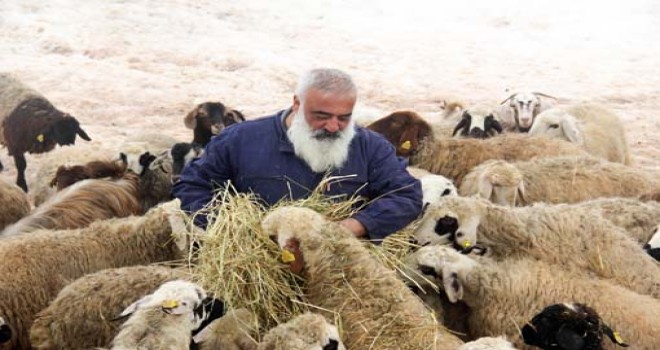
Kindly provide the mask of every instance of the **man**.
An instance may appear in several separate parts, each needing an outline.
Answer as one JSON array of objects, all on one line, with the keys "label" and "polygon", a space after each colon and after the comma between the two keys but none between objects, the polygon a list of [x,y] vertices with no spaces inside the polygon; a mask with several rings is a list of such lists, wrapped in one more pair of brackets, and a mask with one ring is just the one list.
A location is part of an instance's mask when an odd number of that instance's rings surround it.
[{"label": "man", "polygon": [[[373,200],[366,208],[341,223],[358,237],[380,240],[404,227],[421,214],[422,198],[420,182],[408,174],[402,161],[396,157],[394,147],[377,133],[354,125],[351,118],[358,92],[350,76],[336,69],[313,69],[302,76],[293,98],[293,106],[272,116],[236,124],[225,129],[208,144],[202,157],[190,163],[185,169],[173,189],[174,196],[180,199],[182,209],[194,213],[211,201],[215,189],[222,188],[228,181],[240,192],[254,192],[269,206],[284,198],[297,199],[307,197],[326,175],[335,176],[355,175],[328,186],[326,195],[361,195]],[[204,227],[206,218],[198,215],[196,224]]]}]

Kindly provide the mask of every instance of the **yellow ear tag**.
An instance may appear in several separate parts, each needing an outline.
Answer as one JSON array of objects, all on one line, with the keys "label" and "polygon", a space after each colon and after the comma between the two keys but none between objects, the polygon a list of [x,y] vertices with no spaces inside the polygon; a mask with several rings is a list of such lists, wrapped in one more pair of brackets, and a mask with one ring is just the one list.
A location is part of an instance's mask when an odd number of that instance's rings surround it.
[{"label": "yellow ear tag", "polygon": [[621,337],[618,332],[614,331],[616,332],[613,332],[613,335],[617,343],[620,344],[624,343],[623,339]]},{"label": "yellow ear tag", "polygon": [[403,142],[400,147],[405,150],[407,150],[411,149],[412,145],[410,141],[408,140],[404,142]]},{"label": "yellow ear tag", "polygon": [[39,142],[43,142],[44,140],[44,135],[42,134],[38,134],[36,137],[37,141]]},{"label": "yellow ear tag", "polygon": [[166,300],[161,304],[162,308],[168,309],[172,309],[177,307],[179,305],[178,301],[174,300]]},{"label": "yellow ear tag", "polygon": [[281,259],[283,263],[288,263],[296,261],[295,256],[291,251],[284,249],[281,253]]},{"label": "yellow ear tag", "polygon": [[467,248],[471,246],[472,245],[471,241],[468,240],[463,243],[464,248]]}]

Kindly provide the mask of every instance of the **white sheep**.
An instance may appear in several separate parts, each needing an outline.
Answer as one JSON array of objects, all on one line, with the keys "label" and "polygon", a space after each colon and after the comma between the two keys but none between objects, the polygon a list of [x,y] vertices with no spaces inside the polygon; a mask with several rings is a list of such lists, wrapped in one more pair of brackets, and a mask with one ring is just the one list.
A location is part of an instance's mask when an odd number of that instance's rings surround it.
[{"label": "white sheep", "polygon": [[204,303],[206,299],[206,293],[201,287],[194,283],[181,280],[175,280],[164,283],[151,294],[145,296],[127,307],[120,316],[129,317],[120,328],[119,332],[112,342],[111,350],[158,349],[181,350],[188,350],[192,339],[192,332],[202,323],[204,316],[201,312],[204,308]]},{"label": "white sheep", "polygon": [[416,167],[407,167],[407,171],[414,177],[420,180],[422,188],[423,198],[423,208],[431,204],[436,203],[444,196],[457,196],[458,192],[452,181],[441,175],[437,175]]},{"label": "white sheep", "polygon": [[297,316],[285,323],[279,325],[268,331],[258,346],[258,350],[311,350],[322,349],[347,350],[339,336],[337,327],[327,322],[325,318],[318,314],[310,313],[306,313]]},{"label": "white sheep", "polygon": [[546,99],[541,99],[541,97],[556,100],[556,98],[539,92],[521,91],[511,95],[499,104],[503,106],[498,111],[498,117],[502,123],[503,127],[508,131],[525,132],[529,131],[538,115],[543,111],[553,106],[554,103]]},{"label": "white sheep", "polygon": [[652,235],[648,242],[643,247],[651,257],[660,262],[660,224],[652,231]]},{"label": "white sheep", "polygon": [[0,212],[0,233],[6,227],[18,221],[30,213],[31,207],[27,194],[18,186],[0,177],[0,207],[3,209]]},{"label": "white sheep", "polygon": [[117,335],[121,321],[113,320],[135,300],[151,293],[164,282],[191,277],[186,271],[162,266],[134,266],[119,268],[107,269],[81,277],[64,287],[50,304],[37,314],[30,330],[30,341],[33,348],[44,350],[69,349],[91,349],[97,347],[109,347],[112,339]]},{"label": "white sheep", "polygon": [[614,162],[630,165],[632,161],[623,125],[618,115],[602,106],[590,104],[581,104],[565,108],[557,108],[549,109],[539,114],[529,132],[533,135],[545,135],[566,140],[581,146],[595,156]]},{"label": "white sheep", "polygon": [[635,168],[589,156],[583,157],[570,157],[539,158],[526,161],[510,163],[500,160],[485,162],[473,168],[465,177],[458,192],[464,196],[477,195],[502,205],[527,205],[538,202],[553,203],[573,203],[603,197],[637,197],[642,194],[660,188],[660,177],[646,170]]},{"label": "white sheep", "polygon": [[[530,349],[519,337],[519,330],[533,317],[536,312],[551,304],[576,301],[587,304],[597,310],[605,321],[620,333],[634,349],[657,349],[657,335],[660,330],[658,319],[660,312],[660,301],[649,296],[639,294],[604,280],[577,275],[559,266],[529,259],[498,261],[482,258],[478,259],[466,256],[448,247],[428,246],[420,249],[407,258],[407,264],[414,272],[410,276],[427,273],[426,277],[435,281],[453,303],[460,300],[470,306],[469,322],[470,336],[475,337],[504,335],[521,348]],[[425,283],[423,279],[417,277],[417,283]]]},{"label": "white sheep", "polygon": [[516,350],[512,343],[503,337],[483,337],[476,340],[467,343],[459,347],[457,350]]},{"label": "white sheep", "polygon": [[308,303],[315,306],[330,318],[334,319],[334,312],[341,319],[346,348],[361,349],[371,347],[381,349],[421,349],[436,344],[438,349],[455,349],[463,342],[442,328],[438,327],[432,314],[397,276],[395,272],[382,265],[357,238],[337,223],[329,222],[319,214],[310,209],[290,207],[281,207],[266,215],[262,223],[262,232],[275,239],[281,249],[296,257],[290,264],[292,271],[302,274],[305,279],[305,295]]},{"label": "white sheep", "polygon": [[639,293],[660,297],[660,265],[642,250],[641,246],[622,229],[614,225],[597,214],[588,210],[574,210],[571,206],[538,204],[532,207],[511,208],[497,205],[476,198],[456,197],[445,197],[440,205],[428,208],[420,225],[413,235],[420,244],[443,244],[452,243],[459,249],[477,244],[483,247],[494,258],[500,260],[513,257],[538,259],[586,274],[592,274],[612,280]]},{"label": "white sheep", "polygon": [[223,316],[215,320],[201,330],[200,332],[193,336],[193,340],[200,350],[256,350],[258,345],[255,339],[257,335],[257,321],[256,316],[246,309],[242,308],[238,309],[230,310]]},{"label": "white sheep", "polygon": [[45,308],[61,289],[70,282],[86,274],[108,268],[147,264],[184,258],[187,243],[185,235],[176,236],[182,232],[173,231],[173,227],[182,227],[183,213],[164,208],[155,208],[144,216],[108,220],[96,222],[83,229],[54,231],[41,230],[25,235],[3,238],[0,242],[0,271],[5,271],[0,277],[0,313],[12,329],[13,336],[11,343],[12,348],[30,349],[28,333],[36,313]]}]

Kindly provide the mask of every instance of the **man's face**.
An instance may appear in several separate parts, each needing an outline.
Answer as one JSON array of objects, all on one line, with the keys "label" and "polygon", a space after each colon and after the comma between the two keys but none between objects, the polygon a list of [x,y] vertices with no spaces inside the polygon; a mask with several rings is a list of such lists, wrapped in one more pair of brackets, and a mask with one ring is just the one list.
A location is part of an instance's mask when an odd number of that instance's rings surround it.
[{"label": "man's face", "polygon": [[331,139],[335,139],[339,137],[339,132],[343,131],[350,123],[353,109],[357,98],[352,94],[346,95],[341,95],[329,93],[314,89],[310,89],[307,93],[306,98],[303,105],[297,96],[294,97],[293,112],[298,114],[301,107],[306,121],[309,126],[314,132],[314,138],[320,140]]}]

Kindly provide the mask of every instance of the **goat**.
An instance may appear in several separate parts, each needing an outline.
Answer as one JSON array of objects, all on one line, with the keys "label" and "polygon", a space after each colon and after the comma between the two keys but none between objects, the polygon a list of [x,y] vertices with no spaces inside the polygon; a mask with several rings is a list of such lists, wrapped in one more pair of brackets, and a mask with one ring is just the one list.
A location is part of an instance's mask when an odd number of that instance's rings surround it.
[{"label": "goat", "polygon": [[540,97],[544,97],[556,100],[555,97],[538,92],[533,92],[523,91],[512,94],[499,104],[503,105],[508,102],[510,103],[500,110],[501,114],[500,117],[507,131],[528,132],[538,114],[552,105],[543,102]]},{"label": "goat", "polygon": [[244,115],[238,111],[227,107],[223,104],[219,102],[206,102],[198,105],[184,117],[184,123],[187,128],[194,130],[193,142],[204,148],[211,139],[211,137],[220,133],[224,127],[237,123],[245,121]]}]

